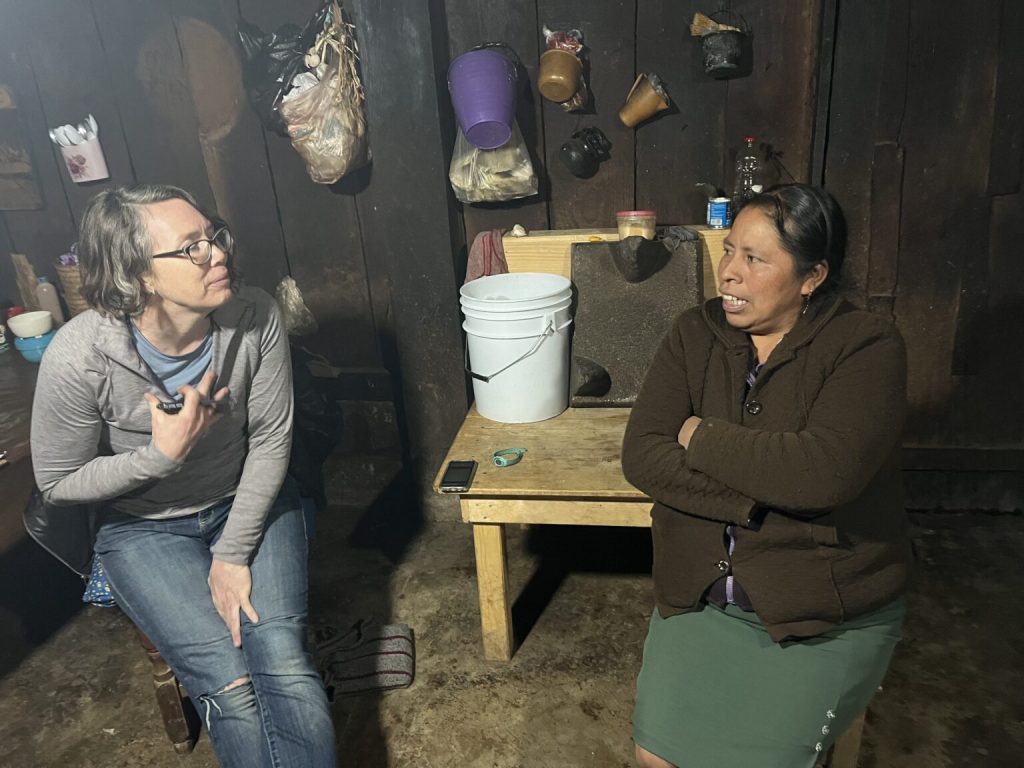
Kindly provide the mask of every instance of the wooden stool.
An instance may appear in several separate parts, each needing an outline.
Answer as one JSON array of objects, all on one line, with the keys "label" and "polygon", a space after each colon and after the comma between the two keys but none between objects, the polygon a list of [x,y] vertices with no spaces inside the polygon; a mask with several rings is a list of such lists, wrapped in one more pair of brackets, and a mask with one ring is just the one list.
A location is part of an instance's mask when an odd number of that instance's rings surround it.
[{"label": "wooden stool", "polygon": [[837,739],[833,746],[829,751],[820,768],[857,768],[860,749],[863,733],[866,711],[861,713]]},{"label": "wooden stool", "polygon": [[198,714],[186,691],[178,682],[169,666],[146,635],[136,627],[137,634],[150,662],[151,662],[156,699],[165,730],[176,752],[180,754],[188,754],[193,750],[198,736],[200,721]]}]

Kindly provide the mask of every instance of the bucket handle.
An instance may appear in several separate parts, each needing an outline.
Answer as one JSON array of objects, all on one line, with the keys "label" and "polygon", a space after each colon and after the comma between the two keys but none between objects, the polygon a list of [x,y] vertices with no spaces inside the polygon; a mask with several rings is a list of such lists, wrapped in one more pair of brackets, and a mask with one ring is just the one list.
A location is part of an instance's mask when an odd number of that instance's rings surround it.
[{"label": "bucket handle", "polygon": [[[730,24],[737,27],[742,34],[749,35],[751,34],[750,26],[743,15],[736,11],[729,9],[721,9],[707,16],[714,21]],[[728,19],[726,22],[716,16],[722,16]],[[734,23],[737,17],[740,21],[739,25]]]},{"label": "bucket handle", "polygon": [[518,68],[523,68],[522,63],[516,51],[509,44],[499,41],[489,41],[478,44],[469,50],[474,51],[497,48],[502,48],[506,49],[506,54]]},{"label": "bucket handle", "polygon": [[492,374],[486,376],[475,372],[470,368],[468,345],[465,349],[464,358],[464,366],[466,371],[474,379],[487,383],[495,377],[533,354],[537,351],[547,338],[564,329],[572,322],[570,318],[564,324],[557,328],[554,327],[554,320],[550,318],[544,331],[530,350]]}]

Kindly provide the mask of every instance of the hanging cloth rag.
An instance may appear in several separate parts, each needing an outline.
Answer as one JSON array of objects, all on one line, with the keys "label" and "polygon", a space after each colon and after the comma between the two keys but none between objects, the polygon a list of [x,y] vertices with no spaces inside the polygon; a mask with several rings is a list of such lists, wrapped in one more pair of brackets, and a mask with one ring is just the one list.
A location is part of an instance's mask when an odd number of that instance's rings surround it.
[{"label": "hanging cloth rag", "polygon": [[501,229],[494,229],[487,231],[482,231],[476,235],[469,252],[465,279],[464,284],[483,276],[508,273],[509,271],[504,252],[502,240],[505,230]]}]

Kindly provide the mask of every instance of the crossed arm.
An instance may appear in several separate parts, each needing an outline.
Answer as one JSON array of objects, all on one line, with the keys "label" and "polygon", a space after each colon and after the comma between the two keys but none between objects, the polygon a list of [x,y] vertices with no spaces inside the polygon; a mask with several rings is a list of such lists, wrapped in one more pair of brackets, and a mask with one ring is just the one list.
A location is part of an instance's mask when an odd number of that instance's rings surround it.
[{"label": "crossed arm", "polygon": [[694,414],[687,384],[683,339],[677,326],[669,332],[657,353],[632,414],[623,446],[623,468],[628,480],[663,504],[687,513],[747,526],[756,506],[780,509],[795,515],[811,515],[856,498],[879,469],[899,439],[905,415],[905,350],[896,332],[869,334],[843,351],[813,403],[806,424],[797,431],[768,431],[733,423],[718,417],[700,419]]}]

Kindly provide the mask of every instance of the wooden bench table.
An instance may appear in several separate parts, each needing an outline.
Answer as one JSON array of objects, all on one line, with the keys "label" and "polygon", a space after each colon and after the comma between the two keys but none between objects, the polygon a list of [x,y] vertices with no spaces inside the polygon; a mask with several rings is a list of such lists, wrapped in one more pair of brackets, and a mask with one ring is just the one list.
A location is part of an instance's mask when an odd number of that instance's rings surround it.
[{"label": "wooden bench table", "polygon": [[[460,496],[461,519],[473,526],[484,655],[487,660],[509,661],[514,651],[504,528],[505,524],[545,524],[650,527],[651,500],[625,480],[621,468],[621,443],[630,410],[626,408],[571,408],[552,420],[527,424],[504,424],[485,419],[471,408],[433,482],[436,491],[449,460],[472,459],[479,465],[470,489]],[[839,737],[819,768],[856,768],[864,721],[864,712]],[[520,464],[498,468],[490,460],[496,450],[515,447],[528,449]]]},{"label": "wooden bench table", "polygon": [[[474,408],[470,410],[433,482],[436,491],[448,460],[475,460],[479,467],[469,490],[459,496],[462,521],[473,524],[474,544],[485,659],[508,661],[514,651],[504,526],[508,524],[540,524],[649,527],[651,500],[625,480],[620,465],[622,439],[629,414],[628,408],[571,408],[551,420],[526,424],[504,424],[482,418]],[[520,463],[500,469],[491,462],[494,451],[512,447],[528,449]]]}]

